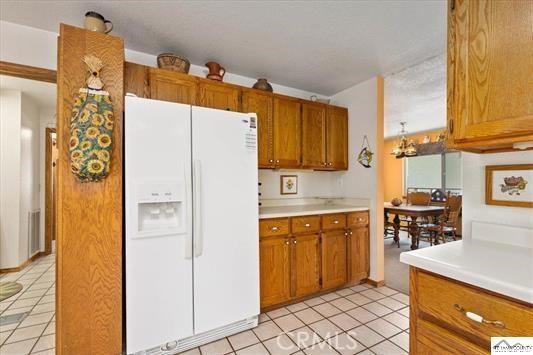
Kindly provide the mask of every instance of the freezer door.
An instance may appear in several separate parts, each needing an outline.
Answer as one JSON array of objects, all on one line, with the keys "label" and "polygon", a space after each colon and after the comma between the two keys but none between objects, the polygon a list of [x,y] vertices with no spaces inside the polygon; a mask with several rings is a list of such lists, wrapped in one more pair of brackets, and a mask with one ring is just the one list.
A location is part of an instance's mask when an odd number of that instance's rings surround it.
[{"label": "freezer door", "polygon": [[125,157],[126,221],[125,259],[126,269],[126,341],[127,353],[133,353],[193,335],[192,233],[191,152],[190,106],[132,97],[125,97]]},{"label": "freezer door", "polygon": [[194,304],[195,334],[203,332],[257,315],[259,311],[258,176],[256,138],[256,114],[244,114],[192,106],[193,163],[194,257]]}]

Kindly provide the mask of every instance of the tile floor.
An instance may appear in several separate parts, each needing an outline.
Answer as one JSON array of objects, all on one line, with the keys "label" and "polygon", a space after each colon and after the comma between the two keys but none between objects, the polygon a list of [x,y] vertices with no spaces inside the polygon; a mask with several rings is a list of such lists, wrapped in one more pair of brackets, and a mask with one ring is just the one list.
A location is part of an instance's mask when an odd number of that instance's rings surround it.
[{"label": "tile floor", "polygon": [[[374,288],[366,283],[274,310],[260,316],[260,325],[255,328],[188,351],[184,355],[215,355],[222,354],[255,355],[269,354],[276,355],[293,354],[297,355],[360,354],[407,354],[409,343],[409,296],[387,287]],[[36,354],[55,354],[55,254],[38,259],[19,272],[0,275],[0,281],[16,281],[23,284],[23,290],[16,295],[0,303],[0,317],[16,313],[30,312],[28,316],[20,322],[7,325],[0,323],[0,354],[5,355]]]},{"label": "tile floor", "polygon": [[17,281],[23,285],[23,289],[18,293],[0,303],[0,320],[5,316],[27,312],[30,312],[22,321],[10,324],[0,321],[0,354],[5,355],[40,354],[55,354],[55,253],[39,258],[18,272],[4,274],[0,275],[0,281]]},{"label": "tile floor", "polygon": [[293,354],[297,355],[360,354],[407,354],[409,349],[409,297],[388,287],[375,288],[366,284],[362,284],[281,308],[260,315],[260,323],[258,327],[185,352],[183,355],[211,355],[226,354],[249,355],[278,355]]}]

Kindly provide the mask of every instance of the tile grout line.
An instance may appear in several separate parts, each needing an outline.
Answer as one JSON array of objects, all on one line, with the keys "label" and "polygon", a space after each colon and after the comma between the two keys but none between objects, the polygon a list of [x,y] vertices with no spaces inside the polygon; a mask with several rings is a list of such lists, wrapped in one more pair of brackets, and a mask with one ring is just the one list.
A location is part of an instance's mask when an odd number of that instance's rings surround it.
[{"label": "tile grout line", "polygon": [[[46,324],[41,333],[38,337],[34,337],[20,340],[15,342],[10,343],[6,343],[13,335],[17,330],[27,328],[33,326],[37,326],[43,324],[43,323],[36,324],[25,327],[20,327],[23,321],[19,322],[16,327],[11,330],[11,332],[2,345],[3,346],[10,344],[14,344],[33,339],[37,338],[37,340],[32,346],[29,353],[31,353],[42,336],[42,335],[51,321],[50,319]],[[51,262],[47,268],[43,270],[37,278],[27,286],[26,290],[17,297],[13,303],[19,300],[22,295],[31,287],[35,284],[39,284],[36,281],[49,271],[53,267],[55,267],[55,262]],[[46,295],[46,294],[50,289],[55,288],[55,279],[51,286],[49,286],[43,294],[35,304],[31,308],[28,312],[29,314],[23,320],[30,316],[33,310]],[[16,279],[15,281],[17,281],[31,270],[40,264],[43,260],[39,260],[35,265],[31,267]],[[12,305],[11,303],[2,313],[2,315],[5,311],[9,310]],[[53,312],[55,316],[55,308]],[[53,316],[50,318],[53,319]]]}]

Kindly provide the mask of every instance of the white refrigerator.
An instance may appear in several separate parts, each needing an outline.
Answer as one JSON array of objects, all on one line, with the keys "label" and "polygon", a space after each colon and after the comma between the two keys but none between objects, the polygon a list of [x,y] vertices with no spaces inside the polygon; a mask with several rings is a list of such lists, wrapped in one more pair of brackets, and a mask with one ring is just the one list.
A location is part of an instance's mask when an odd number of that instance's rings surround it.
[{"label": "white refrigerator", "polygon": [[173,354],[256,326],[259,312],[258,172],[257,165],[256,115],[231,112],[127,96],[125,100],[125,173],[126,218],[125,222],[126,344],[127,353],[156,354]]}]

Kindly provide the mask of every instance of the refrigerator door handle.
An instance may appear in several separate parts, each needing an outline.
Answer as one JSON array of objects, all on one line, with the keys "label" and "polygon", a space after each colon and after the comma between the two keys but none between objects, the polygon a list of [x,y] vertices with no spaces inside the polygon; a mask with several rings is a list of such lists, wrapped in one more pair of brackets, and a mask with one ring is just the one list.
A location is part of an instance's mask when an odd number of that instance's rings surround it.
[{"label": "refrigerator door handle", "polygon": [[195,159],[197,160],[193,160],[193,203],[194,207],[193,220],[194,256],[197,257],[201,256],[203,251],[202,221],[201,208],[201,165],[200,160]]}]

